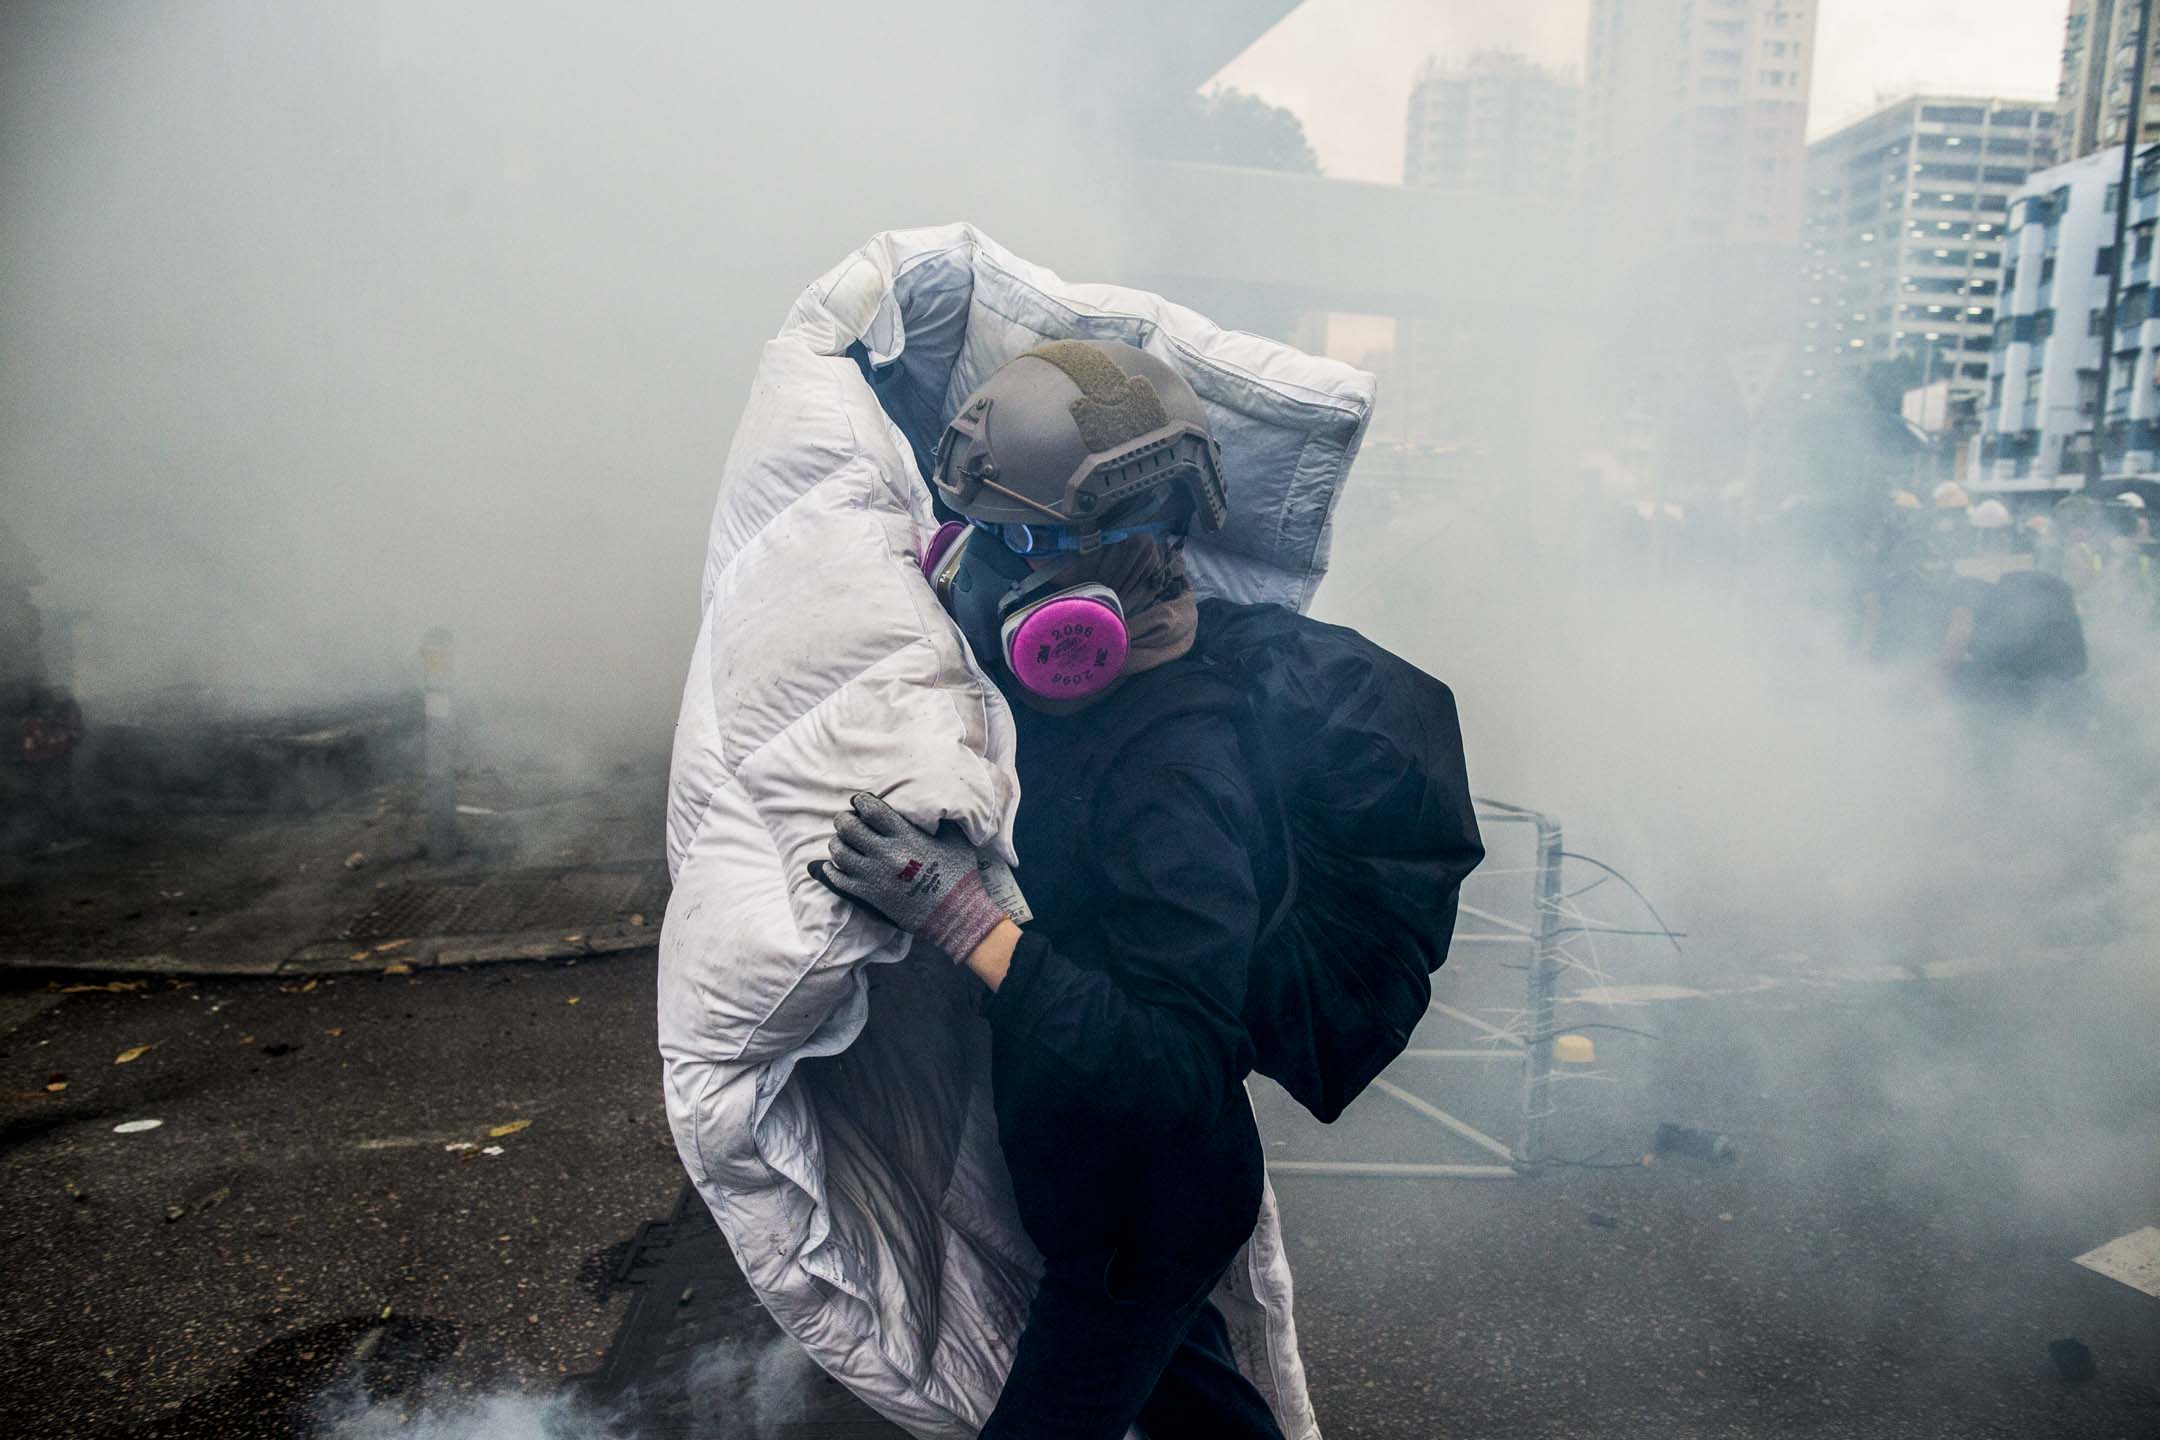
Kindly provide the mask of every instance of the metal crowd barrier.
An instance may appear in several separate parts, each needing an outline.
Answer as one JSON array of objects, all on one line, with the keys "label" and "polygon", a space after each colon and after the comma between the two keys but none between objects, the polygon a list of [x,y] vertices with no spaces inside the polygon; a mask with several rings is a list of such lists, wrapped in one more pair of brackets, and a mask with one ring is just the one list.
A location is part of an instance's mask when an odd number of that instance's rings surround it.
[{"label": "metal crowd barrier", "polygon": [[1563,831],[1557,817],[1478,796],[1475,802],[1479,826],[1526,825],[1534,828],[1536,858],[1532,914],[1525,922],[1461,901],[1451,955],[1471,948],[1527,950],[1525,1005],[1520,1028],[1501,1026],[1435,998],[1429,1013],[1477,1032],[1483,1044],[1458,1047],[1416,1046],[1405,1050],[1401,1059],[1428,1062],[1519,1065],[1521,1070],[1519,1134],[1513,1145],[1390,1080],[1385,1073],[1373,1081],[1372,1088],[1491,1157],[1481,1163],[1425,1163],[1349,1160],[1270,1161],[1269,1170],[1280,1173],[1428,1178],[1513,1179],[1534,1173],[1546,1158],[1545,1123],[1552,1113],[1553,1049],[1556,1038],[1556,988],[1562,963],[1562,901]]}]

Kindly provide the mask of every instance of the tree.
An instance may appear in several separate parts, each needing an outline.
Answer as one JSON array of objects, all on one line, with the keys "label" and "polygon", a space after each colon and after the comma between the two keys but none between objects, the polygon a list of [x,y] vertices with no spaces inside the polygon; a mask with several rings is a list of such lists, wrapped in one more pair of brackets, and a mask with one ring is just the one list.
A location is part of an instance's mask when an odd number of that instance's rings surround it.
[{"label": "tree", "polygon": [[1321,174],[1321,167],[1296,114],[1232,87],[1203,93],[1193,91],[1183,96],[1166,119],[1157,152],[1176,160],[1312,174]]}]

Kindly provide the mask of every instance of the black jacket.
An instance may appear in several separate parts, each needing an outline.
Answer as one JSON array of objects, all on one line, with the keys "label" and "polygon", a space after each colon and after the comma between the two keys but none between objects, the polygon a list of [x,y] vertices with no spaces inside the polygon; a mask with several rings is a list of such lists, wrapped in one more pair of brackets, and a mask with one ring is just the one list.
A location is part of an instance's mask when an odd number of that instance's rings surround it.
[{"label": "black jacket", "polygon": [[[1253,944],[1285,883],[1279,831],[1267,816],[1237,735],[1238,694],[1190,657],[1137,676],[1098,704],[1072,716],[1046,716],[1015,702],[1022,801],[1016,827],[1020,880],[1036,916],[1014,954],[1009,975],[990,1002],[996,1115],[1021,1217],[1031,1238],[1055,1264],[1140,1266],[1223,1264],[1251,1233],[1260,1198],[1264,1162],[1243,1081],[1254,1060],[1241,1012]],[[1107,749],[1104,736],[1131,737]]]}]

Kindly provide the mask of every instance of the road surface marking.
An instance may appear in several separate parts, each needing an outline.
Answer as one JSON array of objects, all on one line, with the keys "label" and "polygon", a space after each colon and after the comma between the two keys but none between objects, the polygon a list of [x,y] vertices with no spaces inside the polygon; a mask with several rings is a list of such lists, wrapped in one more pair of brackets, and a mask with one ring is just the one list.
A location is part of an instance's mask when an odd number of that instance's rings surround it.
[{"label": "road surface marking", "polygon": [[2160,1297],[2160,1227],[2145,1226],[2075,1258],[2075,1263],[2151,1296]]}]

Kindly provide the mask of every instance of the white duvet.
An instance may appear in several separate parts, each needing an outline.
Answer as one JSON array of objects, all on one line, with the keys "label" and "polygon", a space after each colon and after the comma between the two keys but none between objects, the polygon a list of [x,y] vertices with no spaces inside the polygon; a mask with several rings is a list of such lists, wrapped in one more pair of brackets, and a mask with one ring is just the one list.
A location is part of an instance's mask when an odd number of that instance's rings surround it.
[{"label": "white duvet", "polygon": [[[660,941],[659,1027],[667,1105],[679,1153],[759,1297],[819,1364],[916,1436],[973,1436],[996,1403],[1040,1265],[1015,1216],[990,1106],[987,1026],[977,1013],[974,981],[944,961],[908,956],[909,938],[843,904],[806,874],[852,791],[875,790],[926,827],[949,817],[1027,871],[1010,840],[1018,796],[1011,715],[925,584],[915,559],[937,526],[921,470],[958,402],[1002,362],[1050,338],[1120,338],[1162,355],[1195,385],[1223,449],[1233,522],[1190,550],[1190,568],[1202,592],[1305,606],[1326,568],[1331,511],[1371,412],[1371,376],[1211,322],[1148,293],[1067,283],[963,225],[880,234],[805,290],[765,352],[722,475],[702,587],[703,614],[675,736],[666,841],[674,887]],[[1292,1322],[1290,1277],[1271,1189],[1250,1242],[1217,1293],[1241,1366],[1267,1398],[1289,1440],[1317,1436]]]}]

